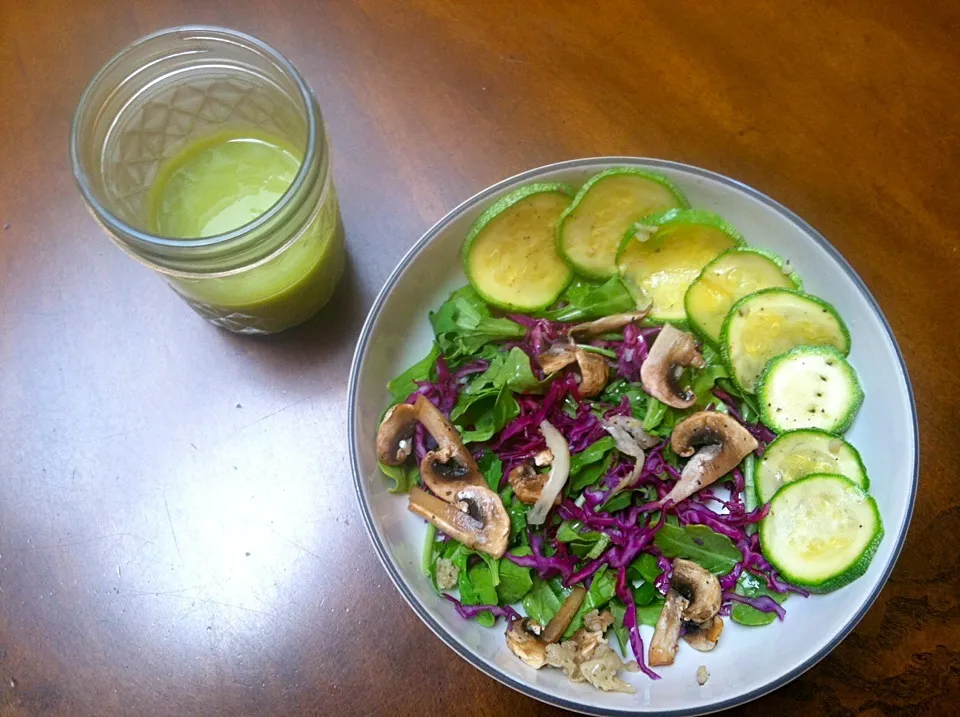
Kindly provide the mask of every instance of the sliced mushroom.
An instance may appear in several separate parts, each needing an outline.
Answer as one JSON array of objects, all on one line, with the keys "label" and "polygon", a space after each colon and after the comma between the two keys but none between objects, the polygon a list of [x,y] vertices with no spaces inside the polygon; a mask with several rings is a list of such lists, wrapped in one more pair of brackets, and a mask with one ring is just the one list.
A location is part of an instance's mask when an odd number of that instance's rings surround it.
[{"label": "sliced mushroom", "polygon": [[485,486],[468,486],[455,493],[455,503],[447,503],[417,487],[412,488],[409,494],[409,510],[426,519],[446,534],[470,548],[500,559],[506,551],[511,525],[509,516],[498,495]]},{"label": "sliced mushroom", "polygon": [[684,368],[690,366],[703,368],[705,363],[701,353],[697,350],[693,336],[676,328],[669,324],[665,324],[658,335],[648,356],[641,367],[641,382],[646,392],[666,404],[676,408],[688,408],[696,402],[696,396],[688,386],[683,387],[678,383]]},{"label": "sliced mushroom", "polygon": [[690,646],[699,651],[704,652],[712,651],[716,645],[724,626],[722,618],[718,615],[703,623],[688,622],[683,624],[686,631],[683,638]]},{"label": "sliced mushroom", "polygon": [[[534,505],[537,501],[550,474],[537,474],[530,462],[525,462],[513,468],[508,476],[508,481],[520,502],[527,505]],[[561,496],[557,496],[554,505],[559,504]]]},{"label": "sliced mushroom", "polygon": [[586,596],[586,589],[579,585],[569,595],[545,628],[541,628],[539,624],[529,619],[515,621],[508,625],[506,634],[508,648],[527,664],[536,669],[543,667],[546,663],[546,646],[558,641],[572,621]]},{"label": "sliced mushroom", "polygon": [[[692,561],[676,558],[674,562],[669,591],[652,639],[649,655],[650,665],[668,665],[673,663],[677,650],[681,628],[686,627],[692,636],[695,632],[703,632],[702,638],[693,638],[696,649],[713,649],[705,646],[711,637],[714,644],[723,627],[722,620],[716,617],[721,605],[722,594],[718,579],[711,573]],[[716,618],[720,625],[710,622]]]},{"label": "sliced mushroom", "polygon": [[420,472],[424,482],[432,492],[447,502],[451,502],[458,491],[468,486],[485,486],[486,482],[470,452],[465,446],[455,426],[425,397],[419,396],[415,404],[402,404],[394,407],[385,415],[377,434],[378,459],[389,465],[399,465],[411,454],[416,423],[421,423],[438,444],[437,450],[426,453],[420,465]]},{"label": "sliced mushroom", "polygon": [[546,351],[537,356],[537,361],[545,373],[553,374],[577,362],[581,378],[578,391],[582,397],[592,397],[603,391],[609,379],[609,367],[604,357],[598,354],[581,349],[570,343],[559,343],[553,345]]},{"label": "sliced mushroom", "polygon": [[595,320],[578,324],[569,328],[568,334],[572,337],[578,337],[587,338],[622,329],[629,324],[641,321],[649,314],[650,306],[644,310],[611,315]]},{"label": "sliced mushroom", "polygon": [[586,351],[581,349],[577,349],[576,356],[582,378],[578,388],[580,395],[585,398],[596,396],[604,390],[609,379],[609,367],[604,357],[596,353]]},{"label": "sliced mushroom", "polygon": [[557,372],[576,362],[577,358],[576,354],[577,348],[571,343],[562,342],[552,345],[545,351],[537,356],[536,359],[541,368],[545,373],[550,374]]},{"label": "sliced mushroom", "polygon": [[671,435],[671,446],[678,455],[691,458],[682,470],[680,479],[663,501],[676,504],[730,472],[750,453],[758,447],[758,442],[743,426],[729,415],[713,411],[702,411],[690,415],[675,426]]},{"label": "sliced mushroom", "polygon": [[673,664],[676,654],[683,621],[682,614],[689,602],[674,590],[669,590],[652,638],[648,654],[648,662],[650,666],[664,666]]},{"label": "sliced mushroom", "polygon": [[546,643],[540,639],[539,634],[542,630],[538,623],[530,619],[514,620],[507,625],[506,636],[508,648],[526,664],[536,669],[540,669],[546,665]]},{"label": "sliced mushroom", "polygon": [[673,562],[673,570],[670,582],[671,589],[681,595],[688,603],[683,612],[683,618],[688,621],[703,623],[712,618],[717,614],[721,606],[722,592],[718,578],[695,562],[677,557]]},{"label": "sliced mushroom", "polygon": [[377,435],[377,448],[378,460],[387,465],[398,465],[404,462],[410,455],[413,449],[413,441],[416,425],[419,421],[419,410],[417,406],[410,404],[399,404],[389,409],[380,425]]}]

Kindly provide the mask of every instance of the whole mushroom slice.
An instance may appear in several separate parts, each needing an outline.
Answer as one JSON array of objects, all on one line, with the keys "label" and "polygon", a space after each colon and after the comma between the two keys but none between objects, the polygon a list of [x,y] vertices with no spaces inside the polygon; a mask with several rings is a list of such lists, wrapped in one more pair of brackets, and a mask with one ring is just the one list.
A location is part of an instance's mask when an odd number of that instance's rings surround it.
[{"label": "whole mushroom slice", "polygon": [[724,626],[722,618],[718,615],[703,623],[688,622],[684,623],[685,634],[683,636],[684,641],[697,650],[703,652],[707,652],[711,651],[715,648]]},{"label": "whole mushroom slice", "polygon": [[429,400],[419,395],[415,404],[400,404],[388,411],[378,430],[377,439],[378,458],[387,465],[399,465],[411,454],[415,427],[419,421],[438,444],[437,450],[426,453],[420,465],[420,472],[424,482],[432,492],[447,502],[451,502],[458,491],[468,486],[485,486],[486,482],[470,452],[465,446],[457,429]]},{"label": "whole mushroom slice", "polygon": [[426,519],[447,535],[459,541],[469,548],[492,556],[499,559],[506,553],[510,530],[510,518],[498,495],[485,486],[467,486],[456,493],[454,503],[447,503],[417,487],[412,488],[409,494],[409,510]]},{"label": "whole mushroom slice", "polygon": [[[673,569],[668,594],[651,642],[649,660],[651,665],[668,665],[673,663],[677,651],[681,628],[687,628],[692,633],[704,631],[703,641],[693,637],[695,648],[709,650],[712,646],[703,648],[711,638],[714,645],[724,625],[717,615],[721,606],[722,592],[718,579],[711,573],[692,561],[677,558],[673,562]],[[719,624],[713,624],[715,619]]]},{"label": "whole mushroom slice", "polygon": [[541,669],[546,663],[546,646],[558,641],[566,631],[586,597],[587,591],[583,586],[577,586],[568,596],[558,611],[545,627],[541,628],[539,624],[529,619],[514,621],[507,626],[506,635],[508,648],[524,662],[535,669]]},{"label": "whole mushroom slice", "polygon": [[730,472],[749,454],[758,448],[758,442],[738,421],[726,414],[713,411],[702,411],[690,415],[675,426],[671,435],[671,446],[678,455],[691,458],[681,471],[680,479],[662,502],[676,504]]},{"label": "whole mushroom slice", "polygon": [[543,371],[548,374],[555,373],[576,363],[579,369],[581,379],[578,389],[581,396],[586,398],[598,395],[606,386],[609,379],[609,367],[604,357],[598,354],[578,348],[572,343],[557,343],[536,357],[538,363]]},{"label": "whole mushroom slice", "polygon": [[580,337],[587,338],[620,330],[629,324],[641,321],[649,314],[650,306],[641,311],[621,313],[600,318],[595,320],[574,325],[568,331],[568,335],[575,338]]},{"label": "whole mushroom slice", "polygon": [[641,382],[645,391],[667,405],[681,409],[690,407],[696,402],[696,396],[689,387],[682,387],[679,381],[684,368],[690,366],[702,368],[706,365],[703,357],[696,347],[693,336],[676,328],[669,324],[665,324],[654,342],[649,354],[641,367]]}]

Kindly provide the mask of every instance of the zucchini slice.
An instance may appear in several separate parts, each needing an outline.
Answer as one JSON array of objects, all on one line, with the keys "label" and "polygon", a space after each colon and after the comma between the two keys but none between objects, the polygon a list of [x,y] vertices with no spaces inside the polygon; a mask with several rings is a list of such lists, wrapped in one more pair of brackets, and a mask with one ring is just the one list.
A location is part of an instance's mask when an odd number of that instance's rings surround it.
[{"label": "zucchini slice", "polygon": [[624,233],[632,223],[641,217],[675,207],[687,208],[689,204],[682,192],[664,176],[638,168],[620,167],[609,169],[595,175],[585,182],[561,219],[557,229],[557,252],[581,275],[595,279],[605,279],[617,274],[616,259],[617,248]]},{"label": "zucchini slice", "polygon": [[522,187],[503,197],[482,213],[468,232],[462,251],[465,272],[472,286],[488,303],[506,310],[528,312],[540,310],[552,305],[573,277],[572,271],[556,253],[554,240],[556,223],[570,203],[574,191],[567,184],[539,183]]},{"label": "zucchini slice", "polygon": [[814,429],[804,429],[783,433],[766,448],[755,469],[754,480],[758,498],[761,504],[769,502],[779,488],[807,475],[818,473],[828,473],[844,475],[866,491],[869,487],[869,480],[862,460],[858,452],[852,445],[841,438],[825,431]]},{"label": "zucchini slice", "polygon": [[617,256],[617,265],[624,283],[636,300],[638,306],[652,305],[649,317],[655,321],[681,321],[685,319],[684,297],[689,287],[708,263],[724,251],[743,244],[743,238],[735,228],[720,217],[705,210],[673,210],[646,217],[631,226],[621,240]]},{"label": "zucchini slice", "polygon": [[854,369],[839,351],[830,346],[801,346],[773,359],[767,365],[757,384],[757,394],[763,423],[778,433],[793,429],[814,428],[837,434],[842,433],[848,428],[863,402],[864,394]]},{"label": "zucchini slice", "polygon": [[831,474],[813,474],[783,486],[771,500],[769,513],[761,522],[759,533],[764,555],[786,580],[817,592],[828,592],[844,586],[865,573],[883,536],[882,522],[875,501],[847,477]]},{"label": "zucchini slice", "polygon": [[771,288],[758,291],[741,298],[731,308],[722,325],[720,347],[724,359],[736,383],[743,390],[753,394],[760,375],[770,359],[801,345],[832,345],[844,355],[849,354],[850,338],[846,325],[832,306],[817,297],[784,288]]},{"label": "zucchini slice", "polygon": [[700,274],[687,290],[684,301],[685,310],[691,327],[703,338],[715,344],[719,344],[722,323],[731,306],[741,297],[764,288],[779,287],[798,290],[802,288],[801,280],[795,272],[788,272],[778,256],[754,248],[738,247],[723,253],[704,267]]}]

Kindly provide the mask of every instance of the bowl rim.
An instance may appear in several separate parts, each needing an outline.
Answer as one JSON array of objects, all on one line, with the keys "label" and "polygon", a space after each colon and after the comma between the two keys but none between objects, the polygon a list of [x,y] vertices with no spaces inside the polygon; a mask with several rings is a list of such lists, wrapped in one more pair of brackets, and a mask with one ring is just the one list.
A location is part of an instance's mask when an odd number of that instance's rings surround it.
[{"label": "bowl rim", "polygon": [[444,629],[408,588],[400,572],[393,564],[375,529],[373,517],[365,500],[356,441],[356,395],[359,373],[372,328],[389,294],[405,270],[425,247],[459,215],[485,201],[508,186],[557,170],[586,169],[598,164],[611,165],[622,164],[674,169],[715,181],[742,192],[770,208],[792,223],[829,253],[867,300],[882,325],[893,348],[902,372],[910,406],[913,432],[913,472],[907,509],[897,534],[896,543],[877,586],[851,618],[820,651],[787,673],[754,690],[723,700],[691,708],[657,710],[656,714],[673,717],[693,717],[739,706],[770,693],[794,680],[827,656],[857,625],[873,605],[889,578],[902,550],[912,518],[919,483],[919,426],[915,398],[906,363],[889,322],[866,284],[840,252],[810,224],[781,203],[744,183],[716,172],[676,161],[632,156],[599,156],[557,162],[530,169],[504,179],[476,193],[456,206],[430,227],[400,260],[375,298],[361,329],[351,366],[347,394],[347,425],[351,468],[356,495],[365,525],[378,557],[401,595],[417,615],[439,639],[462,658],[488,676],[527,696],[560,708],[589,715],[624,715],[645,713],[632,710],[593,706],[571,701],[519,681],[507,674],[490,669],[467,648],[448,637]]}]

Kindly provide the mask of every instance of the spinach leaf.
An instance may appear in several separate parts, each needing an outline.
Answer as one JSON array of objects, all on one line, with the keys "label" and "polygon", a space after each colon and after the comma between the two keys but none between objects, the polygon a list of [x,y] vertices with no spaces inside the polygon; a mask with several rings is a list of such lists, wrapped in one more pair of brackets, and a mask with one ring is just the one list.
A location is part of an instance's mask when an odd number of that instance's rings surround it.
[{"label": "spinach leaf", "polygon": [[411,488],[419,483],[420,475],[418,467],[415,465],[402,464],[397,466],[391,466],[378,462],[379,468],[384,475],[393,480],[394,485],[387,490],[391,493],[407,493]]},{"label": "spinach leaf", "polygon": [[567,639],[573,635],[583,625],[583,618],[589,611],[601,609],[608,604],[615,594],[616,580],[616,575],[614,571],[608,569],[608,565],[603,565],[594,575],[590,587],[584,600],[564,634],[562,638]]},{"label": "spinach leaf", "polygon": [[570,475],[575,474],[587,465],[595,463],[603,459],[615,446],[615,439],[611,436],[604,436],[590,445],[582,451],[571,455],[570,460]]},{"label": "spinach leaf", "polygon": [[[739,389],[731,378],[721,378],[717,380],[717,385],[722,389],[741,402],[741,415],[747,420],[754,421],[755,417],[759,416],[759,407],[754,396],[744,393]],[[751,409],[753,418],[748,418],[747,408]]]},{"label": "spinach leaf", "polygon": [[490,489],[496,493],[499,489],[499,485],[503,473],[502,462],[496,454],[487,449],[483,454],[478,462],[478,466],[482,474],[483,474]]},{"label": "spinach leaf", "polygon": [[486,304],[473,288],[468,285],[453,292],[446,302],[435,312],[429,312],[429,319],[442,353],[449,362],[456,364],[460,359],[475,354],[481,347],[491,342],[522,338],[526,332],[525,328],[519,324],[506,318],[494,318]]},{"label": "spinach leaf", "polygon": [[[531,569],[517,565],[505,557],[499,562],[499,575],[500,581],[496,588],[500,604],[511,604],[519,602],[531,589],[533,585],[531,574]],[[522,547],[510,551],[513,555],[521,556],[530,554],[530,548]]]},{"label": "spinach leaf", "polygon": [[418,388],[415,382],[428,380],[431,376],[440,353],[440,347],[434,342],[429,353],[422,359],[411,366],[388,383],[388,389],[391,393],[395,403],[402,402]]},{"label": "spinach leaf", "polygon": [[[735,593],[748,597],[756,597],[767,596],[782,604],[788,595],[769,590],[764,580],[754,575],[745,569],[741,574],[735,589]],[[734,603],[731,617],[733,621],[746,626],[760,626],[768,624],[777,619],[776,613],[764,612],[756,609],[749,605],[741,603]]]},{"label": "spinach leaf", "polygon": [[613,314],[636,311],[636,302],[627,290],[617,275],[600,284],[578,279],[571,283],[560,296],[559,301],[565,305],[542,313],[544,317],[555,321],[568,322],[581,322],[600,318]]},{"label": "spinach leaf", "polygon": [[660,549],[664,556],[671,559],[678,557],[689,559],[697,563],[706,570],[718,575],[728,574],[738,562],[744,558],[741,552],[728,537],[721,535],[704,525],[679,526],[667,522],[658,532],[654,540],[655,545]]},{"label": "spinach leaf", "polygon": [[565,599],[567,594],[555,590],[548,582],[534,576],[532,589],[522,598],[522,604],[526,615],[538,623],[541,627],[545,627],[557,612]]}]

